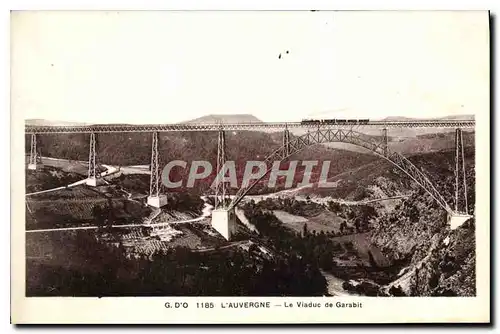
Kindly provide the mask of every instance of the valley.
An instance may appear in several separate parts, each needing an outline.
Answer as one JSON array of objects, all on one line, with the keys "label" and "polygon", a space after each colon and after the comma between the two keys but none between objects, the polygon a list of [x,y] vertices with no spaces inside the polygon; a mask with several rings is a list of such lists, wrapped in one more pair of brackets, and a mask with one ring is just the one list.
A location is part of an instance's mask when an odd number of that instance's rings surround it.
[{"label": "valley", "polygon": [[[84,137],[62,135],[72,143],[71,147],[54,147],[51,140],[41,143],[40,150],[47,153],[37,171],[26,171],[26,192],[35,194],[26,197],[27,296],[212,295],[297,296],[330,295],[407,296],[474,295],[474,220],[454,231],[446,227],[444,214],[428,195],[389,163],[367,154],[319,145],[298,154],[296,159],[303,161],[319,156],[324,161],[331,160],[328,182],[332,186],[325,188],[313,177],[311,186],[299,186],[305,170],[299,168],[291,189],[284,189],[284,178],[278,178],[277,189],[268,189],[262,181],[236,208],[237,228],[233,240],[227,241],[211,227],[210,221],[213,199],[206,182],[197,182],[193,188],[161,189],[168,195],[168,203],[160,209],[148,207],[145,202],[149,192],[149,169],[141,155],[141,146],[148,146],[139,134],[125,138],[100,139],[98,147],[102,173],[112,167],[114,172],[101,178],[96,188],[87,186],[65,187],[86,178],[87,166],[83,161]],[[414,164],[422,168],[444,195],[453,196],[453,151],[444,149],[424,154],[417,152],[409,157]],[[281,140],[273,134],[247,132],[234,137],[229,155],[238,156],[235,163],[262,158],[262,144],[270,151]],[[161,159],[175,159],[175,152],[194,157],[213,154],[206,143],[208,135],[179,134],[162,138],[166,146],[174,140],[183,147],[173,151],[163,150]],[[465,159],[474,162],[473,143],[468,142]],[[474,167],[467,172],[469,189],[474,189]],[[470,191],[468,200],[470,213],[474,211],[474,192]],[[120,154],[128,149],[133,146],[134,156]],[[237,173],[240,180],[243,171],[238,166]],[[42,191],[62,187],[49,193]],[[119,148],[120,139],[126,148]]]}]

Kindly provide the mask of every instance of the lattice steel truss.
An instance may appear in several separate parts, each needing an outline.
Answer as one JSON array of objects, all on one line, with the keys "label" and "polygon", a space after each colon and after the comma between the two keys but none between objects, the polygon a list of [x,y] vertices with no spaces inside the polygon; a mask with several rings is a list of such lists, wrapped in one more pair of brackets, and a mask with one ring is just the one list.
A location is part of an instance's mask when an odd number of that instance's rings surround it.
[{"label": "lattice steel truss", "polygon": [[215,192],[214,196],[215,202],[215,210],[220,208],[225,209],[229,203],[229,193],[226,182],[223,182],[224,177],[221,173],[221,169],[223,169],[226,162],[226,156],[225,145],[226,147],[225,138],[225,132],[221,129],[218,133],[217,163],[216,177],[215,182]]},{"label": "lattice steel truss", "polygon": [[31,134],[31,138],[29,164],[32,165],[36,165],[36,164],[38,160],[37,143],[36,134]]},{"label": "lattice steel truss", "polygon": [[387,128],[383,128],[382,131],[382,136],[384,147],[383,145],[384,151],[384,155],[385,157],[388,153],[388,135]]},{"label": "lattice steel truss", "polygon": [[96,138],[95,133],[92,132],[90,135],[89,156],[88,177],[90,179],[94,179],[97,177],[96,170]]},{"label": "lattice steel truss", "polygon": [[288,129],[289,128],[285,128],[283,135],[283,146],[285,150],[284,154],[289,155],[290,151],[290,144],[289,146],[290,140],[290,133]]},{"label": "lattice steel truss", "polygon": [[455,149],[456,147],[455,157],[455,208],[454,206],[455,211],[461,213],[468,214],[467,190],[466,177],[466,171],[464,153],[464,148],[462,130],[463,129],[457,128],[455,134]]},{"label": "lattice steel truss", "polygon": [[289,140],[289,151],[284,144],[268,156],[265,161],[267,167],[266,172],[261,178],[254,180],[246,188],[242,188],[237,192],[228,208],[234,208],[251,189],[271,171],[271,166],[274,161],[281,161],[309,146],[321,143],[336,142],[343,142],[352,144],[366,148],[372,151],[379,156],[387,160],[397,167],[406,174],[421,187],[445,210],[451,214],[453,211],[442,196],[436,189],[430,180],[416,167],[406,158],[397,152],[392,152],[388,149],[387,142],[387,136],[381,140],[377,141],[371,136],[350,130],[340,129],[320,129]]},{"label": "lattice steel truss", "polygon": [[150,182],[150,197],[158,197],[160,192],[160,187],[159,189],[160,181],[159,183],[160,176],[159,172],[160,166],[159,168],[158,149],[158,132],[153,132],[152,135],[151,158],[151,163],[150,167],[151,171]]}]

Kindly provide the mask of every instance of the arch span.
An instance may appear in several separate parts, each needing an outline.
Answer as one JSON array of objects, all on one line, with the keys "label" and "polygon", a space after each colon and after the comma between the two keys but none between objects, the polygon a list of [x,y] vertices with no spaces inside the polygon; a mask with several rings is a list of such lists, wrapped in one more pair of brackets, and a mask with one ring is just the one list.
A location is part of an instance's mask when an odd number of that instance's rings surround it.
[{"label": "arch span", "polygon": [[322,143],[338,142],[342,142],[351,144],[368,149],[380,157],[388,161],[402,171],[421,187],[445,210],[451,215],[454,213],[443,197],[437,190],[429,179],[412,163],[407,158],[396,152],[391,152],[388,148],[384,140],[376,141],[373,136],[369,136],[352,130],[340,129],[319,129],[313,132],[309,132],[303,135],[291,139],[269,155],[265,160],[267,168],[264,175],[250,183],[247,187],[239,189],[230,204],[229,209],[234,208],[253,187],[271,171],[270,163],[277,161],[283,161],[292,155],[302,150],[306,147]]}]

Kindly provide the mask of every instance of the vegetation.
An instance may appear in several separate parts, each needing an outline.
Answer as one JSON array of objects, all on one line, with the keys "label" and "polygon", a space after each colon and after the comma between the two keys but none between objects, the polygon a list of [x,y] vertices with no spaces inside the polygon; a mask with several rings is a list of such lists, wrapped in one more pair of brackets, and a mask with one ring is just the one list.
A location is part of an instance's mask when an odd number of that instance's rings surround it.
[{"label": "vegetation", "polygon": [[[293,295],[297,296],[320,295],[325,293],[326,283],[323,277],[304,260],[294,256],[282,257],[272,261],[254,256],[250,257],[248,253],[234,248],[206,253],[194,252],[184,247],[171,248],[164,252],[158,252],[150,258],[144,257],[138,258],[126,257],[124,248],[120,245],[113,247],[97,241],[92,234],[83,232],[77,234],[63,237],[51,241],[53,251],[50,260],[27,258],[27,296],[166,296],[170,295],[195,296],[222,296],[239,295],[272,296]],[[64,252],[57,250],[58,246],[64,247]],[[27,245],[40,244],[40,242]]]},{"label": "vegetation", "polygon": [[[211,174],[204,180],[200,180],[195,183],[195,189],[200,192],[207,190],[210,186],[216,175],[215,169],[217,156],[217,134],[213,132],[181,132],[177,133],[159,133],[159,158],[161,167],[172,160],[183,160],[188,164],[186,169],[174,168],[170,175],[173,180],[184,180],[184,187],[189,171],[189,167],[192,161],[203,160],[208,161],[215,167]],[[97,152],[97,162],[114,165],[142,165],[150,163],[151,145],[151,133],[119,133],[107,134],[103,133],[98,135],[96,148]],[[226,132],[227,154],[227,159],[235,161],[238,183],[241,184],[247,161],[257,160],[262,161],[272,152],[282,144],[282,133],[268,133],[248,131]],[[331,149],[320,144],[296,154],[293,160],[316,160],[320,157],[318,167],[313,170],[313,180],[318,178],[323,160],[336,161],[330,165],[329,175],[336,175],[343,171],[361,166],[376,159],[373,155],[341,150]],[[41,154],[45,156],[84,161],[88,159],[88,134],[55,134],[48,136],[38,136],[38,146]],[[133,190],[146,191],[149,185],[149,178],[147,174],[143,176],[133,176],[138,182],[137,186],[135,181],[122,179],[126,186]],[[277,189],[267,189],[267,181],[255,186],[254,193],[266,193]],[[305,167],[298,164],[294,186],[301,181]],[[283,178],[278,178],[277,186],[282,187],[284,183]],[[27,137],[26,152],[29,152],[29,139]],[[283,163],[282,168],[287,168],[287,163]],[[168,191],[179,191],[179,189],[172,189]]]},{"label": "vegetation", "polygon": [[[365,186],[370,179],[382,177],[386,188],[410,190],[414,193],[392,211],[381,215],[370,206],[348,206],[331,201],[326,204],[290,199],[267,200],[247,203],[243,208],[248,219],[260,231],[258,236],[252,232],[238,236],[238,241],[248,237],[253,243],[248,251],[237,247],[224,248],[224,244],[212,239],[214,250],[201,252],[185,247],[162,247],[150,256],[133,256],[127,251],[117,230],[108,225],[128,216],[143,216],[148,213],[140,204],[112,198],[120,193],[120,188],[111,187],[103,194],[89,195],[84,199],[92,204],[71,204],[79,212],[64,211],[59,202],[49,194],[38,201],[28,201],[27,226],[47,227],[55,221],[62,226],[83,218],[102,227],[96,231],[88,231],[27,234],[27,296],[233,296],[306,296],[327,294],[327,283],[321,272],[325,271],[345,280],[344,289],[360,294],[401,296],[405,295],[428,296],[475,295],[475,221],[471,221],[455,231],[450,231],[446,226],[444,214],[424,191],[413,185],[404,174],[397,180],[397,169],[383,168],[381,162],[375,175],[362,168],[357,171],[363,175],[358,184],[348,181],[349,196],[353,199],[362,199],[371,195]],[[411,157],[412,162],[423,169],[446,198],[453,198],[453,152],[441,152]],[[316,231],[306,223],[297,231],[291,230],[271,213],[274,209],[305,217],[313,217],[327,210],[342,219],[339,233]],[[204,204],[195,194],[179,193],[170,197],[168,207],[186,211],[200,212]],[[363,234],[390,259],[390,266],[380,266],[375,253],[368,251],[365,259],[360,256],[358,235]],[[127,176],[116,180],[121,189],[147,193],[149,176]],[[190,138],[180,146],[194,157],[200,152],[210,157],[214,152],[196,136],[183,135]],[[394,281],[403,267],[410,278],[403,283],[398,283],[385,290],[380,287]],[[474,189],[474,168],[467,168],[468,189]],[[80,200],[78,192],[65,191],[63,201]],[[82,147],[53,149],[72,156]],[[469,211],[474,213],[474,191],[469,192]],[[115,158],[131,164],[132,159],[113,151]],[[185,226],[198,238],[205,233],[192,226]],[[147,144],[139,135],[133,135],[128,141]],[[470,166],[475,154],[467,148],[466,155]],[[258,152],[250,148],[241,155],[249,157]],[[178,148],[173,148],[168,159],[174,158]],[[357,179],[356,171],[345,178]],[[265,139],[242,136],[258,142]],[[140,235],[147,235],[148,231],[141,231]],[[236,135],[227,140],[238,140]]]},{"label": "vegetation", "polygon": [[[373,206],[367,205],[358,205],[352,206],[331,201],[326,204],[319,204],[310,200],[304,201],[293,198],[285,197],[287,198],[267,198],[257,203],[252,200],[245,208],[252,211],[258,208],[264,210],[281,210],[294,215],[305,217],[313,217],[327,210],[335,214],[339,217],[344,220],[340,225],[340,230],[338,233],[332,232],[326,234],[330,236],[336,236],[367,232],[371,229],[371,220],[375,218],[377,214]],[[348,225],[346,221],[350,223]]]},{"label": "vegetation", "polygon": [[[378,246],[388,258],[394,262],[405,258],[409,259],[409,270],[404,282],[398,283],[393,291],[396,294],[427,296],[449,296],[453,295],[462,296],[475,296],[475,222],[473,218],[456,230],[450,230],[446,223],[446,214],[422,188],[416,188],[414,194],[392,212],[380,216],[371,237],[372,243]],[[446,199],[454,199],[454,152],[440,152],[413,156],[411,160],[423,169],[436,187]],[[465,154],[467,166],[466,172],[468,189],[475,189],[474,150],[466,147]],[[468,211],[473,214],[475,204],[474,191],[468,191]],[[454,207],[453,201],[450,205]]]},{"label": "vegetation", "polygon": [[33,170],[26,170],[26,193],[31,193],[43,190],[64,186],[73,183],[82,179],[81,175],[70,173],[62,172],[58,169],[53,167],[48,166],[44,166],[43,170],[31,171]]}]

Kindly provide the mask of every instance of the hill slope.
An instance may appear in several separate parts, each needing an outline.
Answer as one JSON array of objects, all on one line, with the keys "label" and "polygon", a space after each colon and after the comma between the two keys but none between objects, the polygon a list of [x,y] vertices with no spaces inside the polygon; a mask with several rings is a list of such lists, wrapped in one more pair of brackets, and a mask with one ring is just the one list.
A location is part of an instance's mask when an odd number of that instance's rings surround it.
[{"label": "hill slope", "polygon": [[[455,230],[451,230],[446,222],[446,212],[440,208],[423,189],[415,187],[412,196],[399,205],[394,210],[379,218],[371,235],[371,240],[373,244],[381,249],[385,256],[393,261],[408,259],[410,265],[401,272],[397,280],[385,287],[406,295],[429,296],[475,296],[475,219],[471,220]],[[453,152],[448,151],[419,155],[411,158],[415,165],[423,168],[427,175],[447,201],[450,206],[454,207],[453,189],[454,185],[453,165],[454,161]],[[475,182],[474,151],[470,149],[466,151],[468,198],[468,207],[469,213],[474,214],[475,206]]]},{"label": "hill slope", "polygon": [[[217,155],[217,132],[170,132],[159,134],[159,154],[160,164],[162,168],[168,161],[181,160],[187,163],[187,169],[176,168],[170,173],[172,181],[183,180],[187,179],[191,162],[196,161],[209,161],[214,168],[208,180],[215,178],[215,170]],[[98,134],[96,147],[98,163],[105,164],[126,166],[135,165],[149,165],[151,158],[151,133],[114,133],[112,134]],[[226,132],[226,152],[227,160],[235,161],[238,183],[241,184],[241,179],[244,173],[247,161],[262,161],[282,144],[282,134],[245,131]],[[295,155],[291,160],[319,160],[320,169],[324,160],[332,161],[328,174],[332,176],[347,170],[361,166],[376,159],[372,154],[362,154],[343,150],[331,149],[322,145],[317,145],[308,148]],[[59,134],[47,136],[38,136],[38,147],[42,156],[86,161],[88,157],[88,146],[89,136],[85,134]],[[304,167],[299,163],[295,184],[301,180]],[[29,152],[29,138],[27,139],[25,152]],[[195,184],[196,187],[206,188],[207,184]],[[287,168],[285,163],[281,169]]]}]

